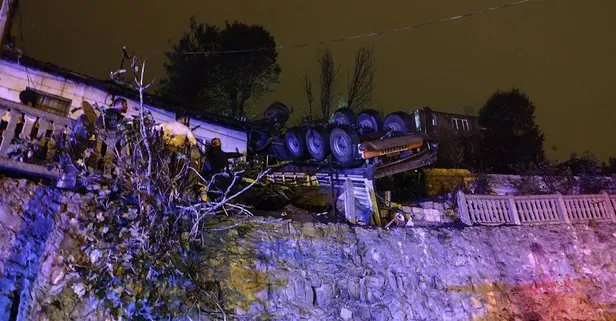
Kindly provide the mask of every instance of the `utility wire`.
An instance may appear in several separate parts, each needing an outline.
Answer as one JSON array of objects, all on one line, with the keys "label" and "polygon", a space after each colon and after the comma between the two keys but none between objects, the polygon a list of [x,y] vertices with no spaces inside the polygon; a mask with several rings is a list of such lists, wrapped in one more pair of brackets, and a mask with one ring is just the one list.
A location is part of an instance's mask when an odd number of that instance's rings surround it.
[{"label": "utility wire", "polygon": [[300,43],[288,45],[282,45],[274,47],[265,47],[252,49],[209,51],[191,51],[171,52],[171,54],[180,55],[199,55],[222,54],[229,54],[255,52],[287,49],[305,47],[312,45],[321,45],[329,43],[334,43],[365,38],[379,37],[389,33],[412,30],[436,24],[449,22],[490,13],[497,10],[524,5],[537,0],[521,0],[505,4],[478,10],[464,14],[455,16],[447,17],[423,23],[413,24],[381,31],[361,34],[334,39],[321,41]]}]

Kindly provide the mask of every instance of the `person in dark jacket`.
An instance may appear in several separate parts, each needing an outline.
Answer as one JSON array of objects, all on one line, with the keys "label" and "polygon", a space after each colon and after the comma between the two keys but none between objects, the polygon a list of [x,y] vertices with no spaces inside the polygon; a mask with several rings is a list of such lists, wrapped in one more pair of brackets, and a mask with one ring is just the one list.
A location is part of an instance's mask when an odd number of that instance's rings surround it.
[{"label": "person in dark jacket", "polygon": [[122,98],[115,99],[112,107],[104,110],[102,115],[97,119],[96,124],[98,127],[107,129],[114,130],[118,129],[118,126],[125,117],[125,115],[128,110],[128,103],[126,99]]},{"label": "person in dark jacket", "polygon": [[209,165],[209,171],[211,172],[218,173],[224,170],[228,165],[229,159],[239,158],[245,156],[244,154],[236,152],[226,152],[222,151],[222,146],[220,138],[214,138],[211,143],[211,147],[206,151],[206,161]]}]

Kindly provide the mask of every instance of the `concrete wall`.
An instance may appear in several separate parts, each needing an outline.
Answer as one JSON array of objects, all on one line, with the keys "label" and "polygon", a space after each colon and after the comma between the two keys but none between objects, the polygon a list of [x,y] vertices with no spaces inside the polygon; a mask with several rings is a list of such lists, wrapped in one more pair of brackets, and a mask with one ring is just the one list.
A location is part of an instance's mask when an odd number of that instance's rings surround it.
[{"label": "concrete wall", "polygon": [[[5,60],[0,60],[0,97],[20,103],[19,93],[28,87],[66,98],[71,100],[71,109],[80,108],[83,101],[101,106],[109,106],[112,102],[112,95],[95,87],[76,82],[68,79],[27,67]],[[191,127],[200,126],[194,133],[197,138],[201,139],[210,140],[215,137],[221,137],[225,151],[233,151],[237,149],[242,152],[247,149],[247,132],[197,120],[191,120]],[[175,113],[146,104],[146,109],[150,111],[157,123],[167,122],[175,119]],[[139,102],[129,99],[129,116],[138,115]],[[74,119],[82,114],[82,110],[76,110],[68,116]]]},{"label": "concrete wall", "polygon": [[[262,218],[255,218],[247,221],[223,220],[219,230],[210,230],[204,239],[207,251],[202,254],[201,277],[220,286],[222,302],[229,320],[615,320],[616,315],[616,225],[611,224],[448,228],[401,228],[386,230],[335,224],[312,224]],[[0,209],[0,319],[6,319],[9,293],[17,286],[32,289],[33,300],[24,295],[23,299],[31,308],[22,320],[37,320],[46,315],[40,304],[50,302],[67,281],[59,255],[71,255],[70,238],[62,232],[81,211],[86,210],[87,198],[76,194],[60,192],[21,180],[3,179],[0,183]]]}]

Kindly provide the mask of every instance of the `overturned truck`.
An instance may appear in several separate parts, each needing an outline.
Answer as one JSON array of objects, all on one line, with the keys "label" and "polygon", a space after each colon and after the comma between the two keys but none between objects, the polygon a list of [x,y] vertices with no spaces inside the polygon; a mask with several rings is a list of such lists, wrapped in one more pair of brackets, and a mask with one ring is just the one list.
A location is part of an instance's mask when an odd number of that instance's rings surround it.
[{"label": "overturned truck", "polygon": [[380,178],[430,165],[435,162],[437,145],[429,136],[417,132],[414,120],[409,114],[399,111],[391,113],[383,118],[377,110],[367,109],[356,114],[348,108],[341,108],[335,111],[329,120],[318,121],[292,127],[285,127],[291,112],[284,104],[274,103],[267,108],[262,119],[256,122],[249,135],[249,150],[255,155],[267,155],[269,160],[274,159],[283,165],[276,166],[269,178],[276,181],[292,182],[302,184],[311,184],[315,181],[321,186],[333,186],[339,196],[343,198],[345,216],[352,221],[384,225],[379,215],[377,196],[374,189],[374,180]]}]

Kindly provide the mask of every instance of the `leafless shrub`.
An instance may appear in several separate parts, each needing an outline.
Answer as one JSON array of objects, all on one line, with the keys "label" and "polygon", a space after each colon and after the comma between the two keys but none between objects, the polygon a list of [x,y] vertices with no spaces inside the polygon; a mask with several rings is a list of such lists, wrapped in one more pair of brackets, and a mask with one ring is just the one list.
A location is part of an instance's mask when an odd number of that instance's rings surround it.
[{"label": "leafless shrub", "polygon": [[312,106],[314,98],[313,95],[312,87],[312,83],[309,78],[308,75],[305,75],[305,90],[308,106],[309,111],[308,114],[308,119],[312,121]]},{"label": "leafless shrub", "polygon": [[[167,146],[161,132],[157,131],[152,116],[143,106],[143,92],[149,84],[144,83],[145,62],[132,57],[131,67],[133,79],[131,83],[120,80],[124,70],[113,72],[111,78],[125,85],[130,85],[138,91],[140,100],[138,116],[121,120],[115,130],[95,127],[94,136],[108,140],[108,151],[113,157],[103,157],[95,149],[88,147],[79,155],[72,154],[69,159],[78,170],[77,177],[80,186],[90,191],[92,198],[89,210],[72,225],[70,232],[81,244],[81,253],[65,257],[65,265],[73,281],[70,286],[76,296],[117,319],[169,320],[199,312],[215,313],[225,319],[227,313],[219,302],[211,300],[213,296],[204,280],[200,277],[203,267],[200,254],[203,250],[200,234],[209,232],[203,227],[210,224],[209,219],[218,214],[251,216],[250,207],[237,202],[240,195],[258,183],[267,172],[260,172],[249,183],[245,183],[246,172],[242,170],[222,173],[205,178],[200,172],[198,164],[187,151]],[[68,135],[63,147],[84,145],[83,136]],[[98,164],[102,161],[109,171],[100,172]],[[227,178],[227,184],[218,184],[222,178]],[[208,192],[199,191],[199,185]]]},{"label": "leafless shrub", "polygon": [[326,49],[324,52],[317,60],[320,66],[321,73],[320,78],[320,87],[321,91],[320,96],[321,111],[324,119],[328,118],[330,114],[333,101],[334,91],[334,84],[339,68],[335,66],[334,60],[330,50]]},{"label": "leafless shrub", "polygon": [[369,105],[372,101],[374,90],[374,79],[376,68],[373,56],[373,50],[366,48],[361,48],[356,52],[353,72],[348,81],[348,94],[347,99],[348,107],[353,110],[358,110]]}]

